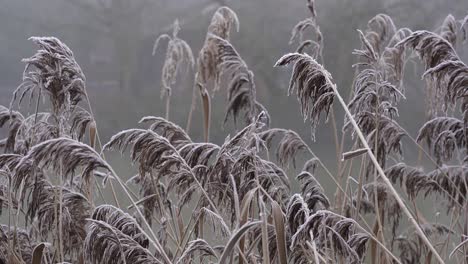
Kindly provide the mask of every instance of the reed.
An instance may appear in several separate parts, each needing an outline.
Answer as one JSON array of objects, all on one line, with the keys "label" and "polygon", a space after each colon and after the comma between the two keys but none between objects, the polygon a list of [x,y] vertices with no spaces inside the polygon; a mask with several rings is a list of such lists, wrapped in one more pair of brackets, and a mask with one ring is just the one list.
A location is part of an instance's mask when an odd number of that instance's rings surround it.
[{"label": "reed", "polygon": [[[458,20],[450,14],[435,32],[398,28],[389,15],[378,14],[369,21],[366,29],[356,31],[362,45],[354,50],[357,64],[350,98],[347,102],[324,65],[323,50],[327,48],[317,20],[317,11],[314,0],[307,0],[310,17],[299,22],[292,30],[290,43],[298,46],[277,61],[274,67],[293,66],[287,95],[295,95],[299,104],[299,116],[310,123],[312,140],[320,140],[315,128],[332,117],[338,161],[335,168],[327,167],[306,141],[294,130],[270,127],[272,117],[257,97],[254,73],[231,42],[231,30],[240,28],[238,16],[229,7],[221,7],[214,14],[196,61],[188,43],[177,36],[181,26],[175,20],[172,34],[163,34],[155,41],[153,55],[164,39],[168,41],[162,71],[161,95],[167,105],[163,117],[145,116],[139,121],[140,127],[119,131],[102,147],[86,88],[86,79],[71,50],[56,37],[34,37],[30,39],[39,46],[36,53],[23,61],[26,65],[22,82],[14,92],[10,106],[0,106],[0,126],[8,129],[7,137],[0,144],[0,214],[8,214],[8,223],[0,225],[0,263],[160,263],[164,264],[203,263],[415,263],[468,263],[468,100],[468,68],[456,53],[457,44],[465,38],[468,17]],[[422,62],[427,95],[426,122],[414,137],[398,123],[398,105],[406,99],[404,84],[405,64],[417,54]],[[170,120],[171,92],[183,68],[190,69],[196,66],[195,73],[187,71],[194,82],[192,104],[185,129]],[[224,123],[243,119],[243,125],[219,145],[210,141],[212,101],[217,91],[227,93]],[[106,160],[104,154],[110,151],[127,152],[138,173],[130,178],[121,178]],[[444,202],[439,212],[449,219],[447,223],[431,222],[419,210],[420,198],[435,197]],[[196,142],[191,137],[190,129],[199,93],[202,101],[204,142]],[[404,144],[416,146],[435,167],[427,167],[405,163]],[[338,129],[333,108],[336,101],[345,111],[343,128]],[[336,186],[335,199],[329,198],[322,182],[328,176]],[[109,183],[112,189],[116,204],[106,204],[101,191]],[[28,96],[34,114],[25,114],[18,110]],[[129,207],[119,206],[113,182],[126,194],[119,198]],[[356,179],[350,175],[356,169],[359,174]]]}]

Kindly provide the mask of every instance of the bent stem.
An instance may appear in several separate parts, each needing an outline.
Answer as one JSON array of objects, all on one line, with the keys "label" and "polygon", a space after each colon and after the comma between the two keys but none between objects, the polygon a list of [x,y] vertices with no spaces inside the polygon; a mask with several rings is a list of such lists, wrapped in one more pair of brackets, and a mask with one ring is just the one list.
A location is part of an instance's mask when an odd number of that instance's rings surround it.
[{"label": "bent stem", "polygon": [[429,249],[434,255],[438,261],[438,262],[443,264],[444,262],[440,255],[431,243],[405,204],[403,200],[402,200],[389,179],[385,174],[368,144],[366,139],[356,122],[347,105],[341,96],[337,89],[336,85],[326,76],[325,77],[328,82],[332,84],[331,87],[343,108],[350,121],[360,140],[362,144],[367,151],[369,157],[371,161],[374,165],[378,173],[389,188],[389,189],[394,196],[397,202],[405,214],[413,225],[414,225],[417,232],[420,237],[428,247]]},{"label": "bent stem", "polygon": [[[191,124],[193,113],[196,109],[197,99],[197,87],[195,84],[193,87],[192,93],[192,97],[191,104],[187,119],[186,128],[186,133],[189,134],[190,132]],[[195,81],[196,79],[198,77],[195,77]]]},{"label": "bent stem", "polygon": [[[111,173],[122,188],[140,217],[142,222],[143,222],[151,234],[151,235],[154,239],[154,240],[147,236],[149,240],[153,245],[160,253],[161,255],[164,259],[166,263],[172,263],[171,261],[165,252],[163,247],[159,241],[156,235],[149,224],[145,218],[143,214],[127,189],[126,185],[124,183],[111,166],[107,164],[107,166],[109,169]],[[137,225],[141,230],[142,232],[146,234],[146,232],[139,226],[141,225]]]},{"label": "bent stem", "polygon": [[171,100],[171,90],[169,89],[167,90],[166,90],[164,95],[166,103],[165,106],[165,119],[169,121],[170,108]]},{"label": "bent stem", "polygon": [[[88,104],[89,111],[95,123],[95,135],[96,137],[100,148],[102,149],[102,143],[100,137],[99,131],[97,127],[97,122],[94,120],[96,120],[91,104],[87,91],[87,89],[84,89],[84,94],[86,98],[86,100]],[[114,200],[118,208],[119,207],[120,209],[120,207],[115,190],[114,186],[113,185],[112,180],[109,181]],[[101,153],[102,158],[105,160],[105,158],[104,153]],[[99,190],[99,184],[96,184],[96,185]],[[92,146],[93,148],[95,147],[93,146]]]}]

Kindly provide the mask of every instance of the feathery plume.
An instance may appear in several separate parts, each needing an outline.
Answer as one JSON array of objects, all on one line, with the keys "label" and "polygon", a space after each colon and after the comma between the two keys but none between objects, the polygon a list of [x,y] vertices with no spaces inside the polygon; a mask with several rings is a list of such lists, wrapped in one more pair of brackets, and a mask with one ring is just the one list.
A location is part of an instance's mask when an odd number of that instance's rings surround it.
[{"label": "feathery plume", "polygon": [[327,119],[334,97],[334,93],[332,88],[335,84],[332,83],[330,73],[327,71],[311,57],[309,55],[296,53],[290,53],[285,55],[276,62],[275,67],[293,64],[293,71],[289,85],[288,96],[296,90],[297,97],[301,106],[301,112],[305,122],[309,118],[312,125],[312,137],[315,138],[315,128],[319,121],[321,113],[324,113]]},{"label": "feathery plume", "polygon": [[185,264],[192,263],[193,259],[197,252],[198,252],[198,256],[203,259],[212,257],[213,258],[218,259],[217,255],[215,251],[205,240],[201,239],[197,239],[190,241],[187,245],[187,247],[179,258],[176,264]]},{"label": "feathery plume", "polygon": [[71,175],[80,167],[84,168],[81,175],[86,184],[92,175],[93,171],[99,168],[110,170],[109,166],[100,156],[97,152],[87,145],[68,138],[58,138],[46,141],[36,145],[23,157],[15,169],[14,186],[19,186],[22,180],[30,175],[31,171],[31,165],[35,164],[41,168],[51,168],[59,175]]},{"label": "feathery plume", "polygon": [[103,221],[88,219],[89,223],[88,232],[84,244],[84,257],[87,262],[94,263],[116,263],[120,264],[127,263],[134,263],[145,264],[162,263],[147,249],[143,247],[129,236],[118,229]]},{"label": "feathery plume", "polygon": [[39,46],[39,50],[31,57],[23,60],[26,64],[23,76],[23,83],[15,90],[12,103],[18,99],[18,105],[28,93],[31,98],[35,96],[36,90],[38,94],[44,92],[48,95],[53,107],[53,112],[57,114],[64,109],[68,109],[81,101],[85,91],[85,77],[80,67],[77,63],[71,50],[65,44],[55,37],[32,37],[29,39]]},{"label": "feathery plume", "polygon": [[156,51],[161,40],[168,39],[168,42],[166,50],[166,55],[162,71],[161,82],[162,80],[161,98],[166,98],[167,102],[166,109],[166,118],[168,118],[170,102],[169,100],[171,95],[172,89],[176,82],[178,72],[182,65],[186,64],[188,68],[193,68],[195,64],[194,56],[190,47],[187,42],[181,39],[177,35],[180,30],[180,26],[178,20],[174,20],[172,36],[165,34],[160,35],[156,40],[153,47],[153,56],[155,55]]},{"label": "feathery plume", "polygon": [[452,117],[437,117],[426,122],[420,129],[418,133],[417,141],[420,142],[424,141],[435,157],[437,162],[440,164],[451,159],[454,153],[458,151],[463,151],[467,146],[467,142],[464,123],[460,120]]},{"label": "feathery plume", "polygon": [[219,8],[214,14],[212,18],[211,22],[208,28],[208,33],[215,35],[223,39],[228,40],[230,39],[230,33],[233,26],[239,32],[239,20],[235,12],[229,8],[225,6]]}]

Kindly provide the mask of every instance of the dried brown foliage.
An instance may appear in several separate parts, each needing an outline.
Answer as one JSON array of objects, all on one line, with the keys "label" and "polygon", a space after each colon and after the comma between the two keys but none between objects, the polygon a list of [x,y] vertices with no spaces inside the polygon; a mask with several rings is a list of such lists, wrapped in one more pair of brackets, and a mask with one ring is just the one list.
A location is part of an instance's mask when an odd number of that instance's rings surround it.
[{"label": "dried brown foliage", "polygon": [[143,247],[130,237],[115,227],[103,221],[95,220],[89,220],[88,232],[84,244],[84,259],[91,263],[139,263],[144,264],[157,263],[161,263],[149,250]]},{"label": "dried brown foliage", "polygon": [[[310,13],[310,17],[299,22],[295,25],[291,32],[291,37],[288,44],[292,44],[297,41],[299,45],[295,52],[299,53],[303,53],[306,47],[310,46],[311,52],[312,57],[319,59],[323,62],[323,57],[322,53],[323,49],[323,36],[317,21],[317,16],[315,4],[315,1],[311,0],[308,0],[307,6]],[[307,31],[308,28],[312,29],[315,40],[311,39],[307,39],[303,36]]]},{"label": "dried brown foliage", "polygon": [[101,158],[97,152],[87,145],[68,138],[59,138],[46,141],[36,145],[23,157],[15,169],[15,186],[19,186],[24,179],[34,171],[35,165],[42,169],[50,168],[58,174],[63,176],[72,175],[79,168],[83,168],[80,178],[82,178],[86,181],[89,180],[85,178],[91,177],[93,171],[99,168],[106,169],[110,169],[109,165]]},{"label": "dried brown foliage", "polygon": [[291,130],[272,128],[259,133],[259,137],[265,142],[267,147],[269,148],[271,147],[273,138],[277,136],[281,138],[276,149],[276,156],[277,160],[282,167],[287,167],[291,162],[295,168],[296,166],[295,157],[301,152],[308,152],[308,146],[299,135],[295,132]]},{"label": "dried brown foliage", "polygon": [[285,55],[276,62],[275,67],[293,64],[293,71],[289,84],[288,95],[290,95],[296,91],[297,97],[300,103],[302,116],[303,116],[304,120],[310,119],[312,126],[312,136],[314,139],[315,129],[320,119],[320,115],[323,113],[327,119],[331,107],[333,103],[334,95],[330,73],[326,70],[310,56],[306,54],[291,53]]},{"label": "dried brown foliage", "polygon": [[[411,230],[407,230],[405,233],[397,238],[397,245],[400,251],[400,258],[402,263],[407,264],[413,264],[420,263],[425,257],[428,253],[427,247],[423,244],[421,244],[420,240],[416,234]],[[421,226],[426,234],[432,239],[441,241],[439,240],[444,237],[454,232],[448,227],[440,224],[434,223],[428,223]]]},{"label": "dried brown foliage", "polygon": [[452,158],[455,153],[467,153],[464,151],[467,147],[466,130],[464,123],[460,120],[452,117],[437,117],[425,123],[419,131],[417,139],[418,143],[424,141],[433,154],[439,164],[443,162],[448,161]]},{"label": "dried brown foliage", "polygon": [[0,225],[0,261],[3,263],[10,263],[14,261],[19,261],[16,263],[27,263],[31,261],[32,257],[32,242],[30,237],[27,231],[22,229],[15,229],[6,225]]},{"label": "dried brown foliage", "polygon": [[[326,210],[320,210],[307,217],[303,224],[298,229],[291,239],[291,249],[297,247],[299,243],[304,242],[312,238],[320,251],[326,254],[333,254],[335,259],[336,258],[344,257],[346,263],[360,263],[362,256],[357,253],[363,253],[362,247],[364,247],[369,237],[365,234],[357,232],[362,228],[353,219],[347,218]],[[357,237],[361,237],[363,239],[357,239]]]},{"label": "dried brown foliage", "polygon": [[[57,228],[62,229],[61,231],[63,240],[61,241],[64,252],[73,258],[77,258],[82,252],[82,246],[87,233],[86,226],[86,218],[90,216],[91,206],[87,199],[82,194],[74,192],[59,186],[53,186],[45,182],[35,184],[44,185],[35,191],[28,207],[29,209],[28,214],[32,224],[38,227],[38,236],[44,239],[51,237],[57,232]],[[61,211],[60,216],[60,220],[57,211]],[[59,220],[60,224],[57,224]]]},{"label": "dried brown foliage", "polygon": [[173,29],[172,36],[165,34],[160,35],[156,40],[153,47],[153,57],[159,45],[160,41],[167,39],[168,41],[165,59],[164,64],[162,70],[162,74],[161,78],[162,82],[161,94],[161,98],[166,98],[167,102],[166,117],[168,117],[169,113],[169,109],[170,103],[169,99],[171,95],[172,87],[175,85],[178,73],[181,67],[184,65],[188,68],[193,68],[195,64],[195,60],[191,49],[187,42],[181,39],[177,36],[180,29],[178,20],[176,20],[173,25]]},{"label": "dried brown foliage", "polygon": [[31,101],[34,96],[40,96],[43,92],[49,97],[53,107],[53,112],[57,113],[65,108],[75,105],[81,100],[84,94],[84,88],[85,77],[80,67],[75,60],[72,51],[62,42],[58,39],[53,37],[31,37],[30,39],[41,48],[31,57],[23,60],[26,64],[23,76],[23,82],[15,91],[12,103],[17,100],[19,104],[28,93]]},{"label": "dried brown foliage", "polygon": [[[457,100],[465,100],[468,92],[466,84],[468,78],[467,67],[459,58],[451,43],[442,37],[434,33],[427,31],[416,31],[395,45],[401,49],[409,47],[417,52],[424,63],[426,71],[423,75],[428,81],[429,85],[428,89],[432,98],[433,106],[437,107],[431,111],[435,114],[440,111],[447,111],[447,108],[454,106]],[[438,108],[439,104],[435,101],[440,97],[444,97],[443,105]],[[466,106],[462,104],[462,112],[466,111]]]},{"label": "dried brown foliage", "polygon": [[[398,28],[388,15],[378,14],[369,21],[366,29],[358,32],[362,46],[354,51],[358,59],[351,97],[347,105],[342,99],[330,74],[323,66],[323,37],[317,22],[317,9],[313,0],[308,0],[310,17],[298,23],[292,31],[291,43],[299,39],[297,52],[284,55],[274,66],[294,65],[287,94],[296,93],[304,120],[310,119],[313,139],[322,115],[327,118],[336,96],[347,112],[342,143],[337,142],[337,157],[344,157],[333,169],[319,158],[297,132],[289,129],[269,128],[270,118],[265,107],[258,102],[253,72],[230,42],[231,30],[240,26],[237,15],[227,7],[218,8],[211,20],[203,47],[198,55],[195,88],[201,92],[204,115],[205,142],[194,142],[189,131],[168,120],[168,107],[164,118],[147,115],[140,120],[148,128],[119,131],[101,148],[95,119],[90,105],[83,107],[79,102],[86,98],[85,78],[68,47],[55,37],[32,38],[40,49],[27,60],[22,84],[15,90],[12,102],[20,104],[29,94],[31,103],[36,99],[35,112],[26,116],[12,108],[0,107],[0,125],[8,134],[0,143],[4,153],[0,155],[0,212],[9,220],[9,226],[0,225],[0,263],[216,263],[431,263],[431,259],[453,258],[458,263],[465,261],[467,229],[466,225],[467,181],[468,70],[454,49],[466,37],[467,17],[459,21],[449,14],[436,33]],[[416,51],[424,62],[428,97],[442,96],[442,105],[432,105],[428,115],[432,118],[422,126],[416,141],[398,123],[398,104],[405,99],[404,71],[410,49]],[[189,45],[178,37],[179,26],[175,22],[172,36],[163,34],[155,42],[155,50],[163,38],[168,40],[162,75],[163,94],[168,98],[181,68],[190,68],[195,63]],[[216,91],[226,86],[227,103],[225,119],[244,117],[246,123],[219,145],[209,142],[211,107],[209,89]],[[94,147],[104,150],[130,151],[130,158],[137,170],[135,176],[122,179]],[[436,219],[449,222],[430,224],[418,208],[422,198],[436,195],[448,215]],[[408,137],[434,167],[415,167],[403,162],[403,136]],[[337,185],[334,200],[322,180],[325,173]],[[414,226],[402,232],[402,214],[407,215]],[[108,185],[114,200],[108,201],[102,190]],[[119,183],[126,196],[114,189],[113,182]],[[88,146],[83,139],[88,129],[90,139]],[[43,101],[52,106],[41,112]],[[296,170],[296,163],[303,160],[302,170]],[[277,159],[269,159],[272,149]],[[396,193],[392,183],[401,187]],[[312,29],[311,37],[306,37],[308,29]],[[427,143],[428,153],[421,145]],[[311,55],[303,53],[308,47]],[[404,203],[403,192],[409,201]],[[349,145],[350,151],[342,153]]]},{"label": "dried brown foliage", "polygon": [[433,181],[427,174],[420,169],[408,166],[403,163],[399,163],[390,167],[386,171],[387,176],[395,183],[399,182],[399,185],[403,187],[408,196],[413,199],[421,192],[425,192],[426,197],[430,192],[438,190],[437,182]]},{"label": "dried brown foliage", "polygon": [[212,257],[216,259],[217,259],[217,254],[215,251],[205,240],[201,239],[197,239],[189,242],[187,247],[177,262],[177,264],[190,263],[193,261],[194,256],[197,256],[203,259],[208,257]]},{"label": "dried brown foliage", "polygon": [[233,27],[239,32],[239,20],[235,12],[229,8],[225,6],[218,8],[218,9],[213,16],[210,24],[208,28],[208,32],[219,37],[223,39],[230,40],[230,33]]},{"label": "dried brown foliage", "polygon": [[[375,153],[379,163],[385,166],[388,155],[393,154],[400,156],[402,155],[401,140],[407,133],[393,120],[387,117],[369,112],[359,112],[356,117],[358,125],[364,134],[367,135],[367,139],[374,153]],[[345,130],[350,129],[350,123],[346,123],[344,128]]]}]

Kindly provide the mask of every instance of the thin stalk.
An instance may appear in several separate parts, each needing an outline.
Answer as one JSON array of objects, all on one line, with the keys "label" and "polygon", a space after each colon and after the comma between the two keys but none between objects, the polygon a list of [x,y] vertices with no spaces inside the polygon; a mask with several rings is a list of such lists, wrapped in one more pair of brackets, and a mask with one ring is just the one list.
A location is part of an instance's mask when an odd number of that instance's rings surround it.
[{"label": "thin stalk", "polygon": [[[374,203],[376,223],[376,230],[374,230],[377,238],[382,240],[380,241],[385,245],[384,233],[383,222],[384,212],[379,203],[378,199],[378,195],[379,195],[376,183],[378,182],[378,175],[376,167],[374,165],[374,187],[373,185],[374,193]],[[380,123],[380,118],[379,120],[380,114],[377,106],[375,110],[375,129],[374,152],[378,154],[378,141],[380,130],[379,131]],[[376,264],[376,259],[379,254],[376,247],[375,249],[372,262]],[[376,106],[380,105],[379,98],[377,98],[377,102]]]},{"label": "thin stalk", "polygon": [[360,206],[362,198],[362,195],[363,189],[362,189],[364,181],[364,176],[363,178],[364,173],[364,169],[366,162],[366,156],[363,155],[361,160],[361,164],[359,173],[358,186],[358,191],[356,209],[356,218],[360,213]]},{"label": "thin stalk", "polygon": [[[357,227],[363,232],[367,235],[373,240],[387,253],[399,264],[402,264],[400,260],[383,244],[379,241],[378,240],[375,236],[360,225],[359,225],[357,221],[353,219],[350,219],[354,224]],[[345,217],[336,213],[332,212],[330,212],[330,213],[339,218],[344,219]],[[361,215],[361,218],[368,228],[370,228],[364,218],[363,219]]]},{"label": "thin stalk", "polygon": [[323,163],[320,158],[316,155],[315,154],[308,146],[306,146],[309,153],[315,158],[316,158],[319,164],[325,171],[330,177],[334,182],[342,193],[347,197],[347,195],[345,191],[342,187],[340,183],[338,181]]},{"label": "thin stalk", "polygon": [[[169,239],[176,244],[177,244],[177,240],[174,237],[169,231],[167,234]],[[130,194],[136,199],[140,198],[139,197],[138,195],[134,193],[131,189],[127,187]],[[161,223],[160,219],[159,219],[153,215],[151,216],[154,221],[156,221],[157,224],[161,225]],[[136,201],[135,204],[133,204],[127,207],[127,209],[130,209],[134,207],[134,206],[139,204],[139,201]]]},{"label": "thin stalk", "polygon": [[[117,207],[121,208],[120,207],[115,190],[115,189],[112,182],[113,179],[111,178],[109,178],[109,183],[111,187],[111,191],[115,202]],[[101,149],[102,149],[102,145],[98,132],[96,132],[96,135],[98,143]],[[105,161],[105,156],[103,152],[101,151],[100,155]],[[98,131],[97,128],[96,131]]]},{"label": "thin stalk", "polygon": [[262,243],[263,263],[266,264],[270,264],[269,252],[268,243],[269,245],[268,234],[268,227],[266,210],[265,205],[260,195],[257,195],[257,197],[260,209],[260,217],[262,221],[262,225],[261,229],[262,233],[261,238],[262,236]]},{"label": "thin stalk", "polygon": [[[348,171],[346,179],[345,191],[347,191],[349,187],[349,177],[350,177],[353,166],[353,160],[351,160]],[[346,203],[345,200],[347,199],[343,199],[341,207],[341,214],[345,213],[344,212],[345,207]]]},{"label": "thin stalk", "polygon": [[[441,250],[444,255],[445,252],[445,256],[448,256],[449,254],[448,249],[449,251],[449,243],[451,239],[451,233],[450,231],[447,235],[447,236]],[[457,217],[455,216],[456,210],[451,209],[450,220],[450,227],[449,225],[450,230],[453,230],[454,225],[455,227],[455,222],[454,217]],[[445,247],[445,251],[444,249]]]},{"label": "thin stalk", "polygon": [[[143,214],[132,197],[123,181],[121,179],[109,164],[108,167],[111,173],[117,181],[134,206],[143,223],[144,223],[146,227],[149,231],[154,240],[148,236],[147,236],[149,240],[153,245],[159,252],[166,263],[172,263],[170,259],[165,252],[163,247],[159,241],[156,235],[149,224],[146,220]],[[139,226],[141,225],[137,225],[143,233],[147,233]]]},{"label": "thin stalk", "polygon": [[369,146],[365,137],[356,122],[347,105],[341,96],[337,89],[336,85],[331,82],[328,77],[326,77],[328,82],[332,84],[331,86],[335,94],[343,108],[359,138],[362,144],[367,150],[368,154],[370,158],[377,170],[383,181],[388,185],[389,189],[394,196],[399,205],[407,216],[412,224],[414,225],[417,232],[420,236],[429,249],[434,255],[438,261],[443,264],[444,261],[429,240],[401,198],[386,175]]},{"label": "thin stalk", "polygon": [[[11,229],[11,225],[12,207],[13,204],[12,199],[12,195],[11,191],[8,191],[8,228],[9,232]],[[8,190],[12,190],[11,185],[13,184],[11,183],[12,179],[10,175],[9,174],[8,181]],[[12,259],[11,255],[13,251],[14,250],[8,250],[7,253],[8,259]],[[12,241],[11,239],[8,239],[8,244],[10,248],[13,248]],[[16,229],[17,221],[15,224],[15,231]],[[19,207],[22,205],[18,205]]]},{"label": "thin stalk", "polygon": [[[440,171],[447,179],[453,186],[457,186],[452,180],[449,176],[449,175],[442,171],[440,166],[422,146],[411,136],[409,132],[402,127],[398,126],[404,133],[416,146],[428,159],[436,168],[440,170]],[[464,206],[457,202],[457,200],[448,192],[443,188],[439,188],[448,195],[448,197],[452,198],[455,204],[459,205],[463,210]],[[454,188],[461,197],[464,197],[459,188]]]},{"label": "thin stalk", "polygon": [[[185,130],[187,134],[189,134],[191,126],[191,124],[193,113],[196,109],[197,99],[197,85],[193,85],[192,96],[191,104],[190,109],[188,115],[187,121],[186,128]],[[195,79],[195,83],[198,75],[198,73],[196,73]]]},{"label": "thin stalk", "polygon": [[338,167],[338,170],[340,170],[342,164],[341,153],[342,146],[340,143],[338,136],[338,132],[337,124],[333,107],[332,107],[330,112],[331,116],[333,132],[334,138],[336,155]]},{"label": "thin stalk", "polygon": [[[403,128],[400,127],[407,136],[419,149],[429,160],[429,161],[435,165],[437,169],[439,169],[450,182],[453,186],[457,186],[452,180],[446,173],[442,171],[440,166],[420,144]],[[459,189],[460,188],[455,188],[458,193],[461,197],[465,197],[464,196]],[[456,200],[457,199],[453,199],[453,200],[463,208],[463,206],[459,204]],[[450,194],[448,195],[453,198]]]},{"label": "thin stalk", "polygon": [[[95,120],[96,120],[95,116],[93,112],[91,104],[87,91],[86,87],[84,90],[84,92],[88,106],[89,111],[94,121]],[[109,182],[115,203],[116,203],[117,207],[120,207],[115,191],[113,184],[111,179]],[[102,143],[101,143],[99,131],[97,127],[97,122],[95,122],[96,128],[96,137],[100,148],[102,149]],[[105,161],[105,157],[103,152],[101,152],[101,156]]]},{"label": "thin stalk", "polygon": [[[464,234],[461,239],[461,243],[463,244],[463,249],[465,257],[465,259],[464,261],[468,263],[468,245],[466,245],[466,243],[468,236],[468,207],[465,203],[465,213],[464,211],[465,217],[465,223],[463,229],[463,234]],[[466,182],[465,183],[466,185]]]},{"label": "thin stalk", "polygon": [[[310,229],[309,234],[311,237],[311,245],[312,251],[314,254],[314,259],[316,264],[320,264],[319,257],[320,256],[317,250],[316,244],[314,238],[312,230],[311,231]],[[326,262],[325,260],[324,262]]]},{"label": "thin stalk", "polygon": [[236,228],[240,227],[239,223],[240,219],[240,210],[239,197],[235,180],[232,174],[230,173],[229,172],[229,177],[231,181],[233,192],[234,204],[234,208],[237,222],[236,224]]},{"label": "thin stalk", "polygon": [[104,204],[105,204],[107,203],[101,188],[99,184],[100,183],[96,183],[97,188],[100,195],[102,199]]},{"label": "thin stalk", "polygon": [[[190,240],[188,240],[193,232],[194,232],[195,228],[188,228],[190,227],[192,222],[194,219],[194,217],[190,217],[189,220],[189,221],[186,226],[186,229],[183,236],[180,241],[184,244],[182,245],[181,243],[181,247],[178,247],[178,248],[174,254],[174,261],[181,249],[185,248],[185,247],[189,241]],[[200,198],[202,197],[199,197],[197,203],[197,205],[193,208],[198,208],[199,202],[200,204]],[[188,238],[186,242],[185,240],[186,236]],[[190,230],[190,232],[185,232],[188,230]]]},{"label": "thin stalk", "polygon": [[[42,86],[39,86],[39,92],[38,97],[36,103],[34,119],[34,123],[33,128],[32,135],[35,135],[37,126],[36,128],[37,121],[39,110],[39,106],[42,93]],[[34,145],[34,141],[33,143],[32,141],[34,137],[32,137],[29,139],[29,143],[31,146]]]},{"label": "thin stalk", "polygon": [[[63,188],[62,176],[60,176],[59,177],[59,205],[58,218],[59,238],[59,249],[61,261],[62,262],[64,261],[63,242],[64,244],[63,237],[63,223],[62,219],[63,209]],[[61,164],[61,171],[63,176],[63,167]]]},{"label": "thin stalk", "polygon": [[166,97],[165,119],[169,121],[170,108],[171,98],[171,93],[169,92],[167,92],[165,97]]}]

